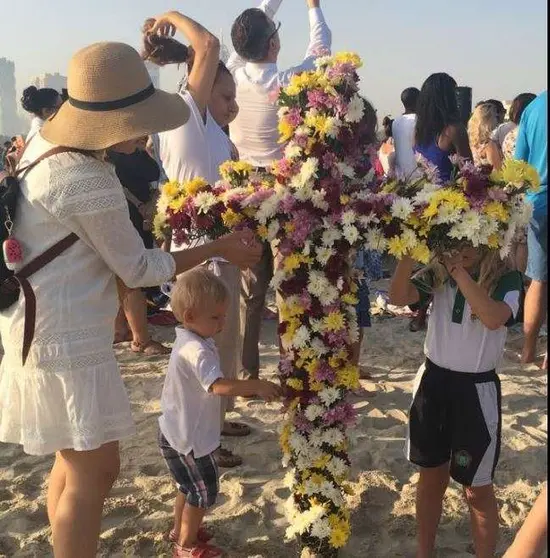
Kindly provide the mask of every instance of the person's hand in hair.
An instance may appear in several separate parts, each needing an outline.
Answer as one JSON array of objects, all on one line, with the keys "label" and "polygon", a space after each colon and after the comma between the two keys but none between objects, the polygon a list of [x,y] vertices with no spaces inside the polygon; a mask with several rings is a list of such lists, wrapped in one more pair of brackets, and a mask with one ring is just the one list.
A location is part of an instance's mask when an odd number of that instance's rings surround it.
[{"label": "person's hand in hair", "polygon": [[176,32],[176,26],[173,22],[174,20],[174,16],[177,12],[172,11],[164,14],[155,18],[153,18],[154,22],[151,27],[146,33],[167,37],[173,37]]}]

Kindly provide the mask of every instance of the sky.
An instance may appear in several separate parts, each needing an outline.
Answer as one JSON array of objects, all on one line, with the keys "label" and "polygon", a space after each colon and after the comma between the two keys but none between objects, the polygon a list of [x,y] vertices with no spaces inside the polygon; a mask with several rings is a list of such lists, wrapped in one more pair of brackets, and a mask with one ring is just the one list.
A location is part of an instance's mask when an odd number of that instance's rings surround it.
[{"label": "sky", "polygon": [[[402,0],[322,0],[322,6],[333,33],[333,51],[344,50],[358,52],[363,59],[361,91],[376,107],[380,121],[387,114],[397,116],[402,110],[399,99],[401,91],[408,86],[421,87],[423,81],[433,72],[445,71],[453,76],[458,84],[473,87],[473,103],[484,98],[510,100],[521,92],[539,93],[547,87],[546,51],[547,43],[547,8],[545,0]],[[175,8],[198,21],[218,36],[222,33],[229,48],[231,23],[244,8],[257,6],[248,0],[130,0],[16,0],[10,3],[9,25],[3,25],[0,37],[0,56],[15,61],[18,96],[33,77],[45,72],[65,74],[71,55],[80,48],[96,41],[116,40],[140,47],[140,27],[145,19]],[[294,64],[302,58],[308,39],[306,0],[284,0],[276,19],[282,22],[280,67]],[[172,67],[161,71],[161,88],[173,91],[179,78],[178,68]]]}]

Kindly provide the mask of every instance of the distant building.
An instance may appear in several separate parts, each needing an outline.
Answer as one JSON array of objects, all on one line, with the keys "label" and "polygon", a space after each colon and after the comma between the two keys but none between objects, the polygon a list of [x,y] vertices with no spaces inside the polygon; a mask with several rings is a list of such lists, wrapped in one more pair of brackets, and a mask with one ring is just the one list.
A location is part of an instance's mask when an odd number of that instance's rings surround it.
[{"label": "distant building", "polygon": [[15,71],[15,66],[14,62],[5,58],[0,58],[0,134],[10,137],[19,133],[21,125],[17,112],[16,90]]},{"label": "distant building", "polygon": [[151,78],[152,84],[153,82],[154,87],[158,89],[160,86],[160,69],[157,65],[152,63],[149,61],[145,61],[145,65],[148,71]]},{"label": "distant building", "polygon": [[32,81],[31,85],[33,85],[39,89],[42,88],[50,88],[55,90],[61,93],[62,89],[67,88],[67,77],[56,73],[52,74],[46,73],[37,77]]}]

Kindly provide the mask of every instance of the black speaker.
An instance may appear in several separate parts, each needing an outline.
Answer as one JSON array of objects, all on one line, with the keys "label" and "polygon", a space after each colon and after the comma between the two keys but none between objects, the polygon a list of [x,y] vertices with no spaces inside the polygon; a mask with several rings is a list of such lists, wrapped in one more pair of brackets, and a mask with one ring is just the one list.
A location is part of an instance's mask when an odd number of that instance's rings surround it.
[{"label": "black speaker", "polygon": [[456,88],[456,96],[460,119],[466,125],[472,113],[472,88],[465,86],[460,86]]}]

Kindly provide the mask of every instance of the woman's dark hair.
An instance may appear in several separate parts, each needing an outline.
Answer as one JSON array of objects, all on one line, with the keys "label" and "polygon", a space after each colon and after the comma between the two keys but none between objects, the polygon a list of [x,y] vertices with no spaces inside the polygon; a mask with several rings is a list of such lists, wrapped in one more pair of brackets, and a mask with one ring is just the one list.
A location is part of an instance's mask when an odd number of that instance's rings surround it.
[{"label": "woman's dark hair", "polygon": [[361,143],[364,145],[376,144],[377,140],[376,131],[377,133],[377,114],[375,109],[371,103],[365,98],[361,97],[363,102],[364,108],[363,116],[360,123],[359,129],[359,133],[361,137]]},{"label": "woman's dark hair", "polygon": [[44,88],[38,89],[34,86],[30,86],[25,89],[22,96],[21,101],[22,106],[25,111],[40,117],[43,110],[56,108],[59,102],[60,96],[59,92],[50,88]]},{"label": "woman's dark hair", "polygon": [[145,21],[142,29],[143,37],[143,47],[141,55],[144,61],[149,61],[157,65],[162,66],[168,64],[179,64],[188,62],[192,51],[187,46],[172,38],[149,33],[155,23],[155,19],[150,18]]},{"label": "woman's dark hair", "polygon": [[388,139],[392,137],[392,128],[394,120],[390,117],[389,116],[385,116],[382,122],[382,126],[384,130],[385,138]]},{"label": "woman's dark hair", "polygon": [[231,31],[231,36],[234,49],[241,58],[251,62],[260,62],[266,59],[269,51],[270,40],[274,34],[274,25],[271,19],[261,10],[256,8],[252,8],[244,11],[234,22]]},{"label": "woman's dark hair", "polygon": [[428,77],[423,85],[418,99],[416,115],[415,141],[417,145],[427,146],[434,142],[447,126],[460,122],[460,118],[456,94],[456,81],[449,75],[445,73],[435,73]]},{"label": "woman's dark hair", "polygon": [[522,115],[525,109],[536,97],[536,95],[531,93],[522,93],[515,98],[512,103],[509,111],[510,121],[517,125],[519,125]]}]

